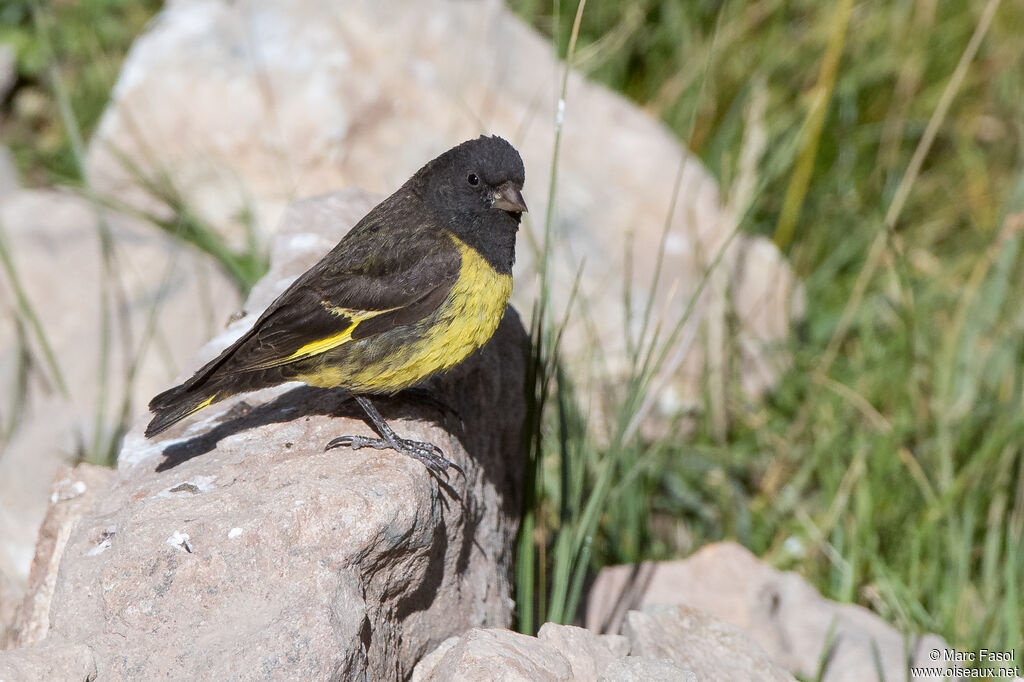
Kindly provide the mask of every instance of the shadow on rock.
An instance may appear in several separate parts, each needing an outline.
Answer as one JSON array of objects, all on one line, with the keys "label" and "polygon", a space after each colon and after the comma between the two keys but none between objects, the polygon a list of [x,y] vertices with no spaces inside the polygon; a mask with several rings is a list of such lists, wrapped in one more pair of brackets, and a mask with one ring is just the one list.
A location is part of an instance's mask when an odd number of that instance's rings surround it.
[{"label": "shadow on rock", "polygon": [[[306,417],[318,415],[368,422],[364,413],[351,396],[341,390],[299,386],[261,405],[252,406],[243,400],[224,413],[218,424],[208,431],[186,440],[170,444],[162,452],[164,459],[155,469],[159,472],[167,471],[187,461],[215,450],[220,440],[250,429],[271,424],[289,422]],[[417,388],[389,397],[374,398],[374,402],[387,421],[402,419],[422,421],[434,424],[450,432],[461,441],[464,427],[454,410],[445,410],[445,403],[426,388]],[[339,425],[342,432],[347,426]]]}]

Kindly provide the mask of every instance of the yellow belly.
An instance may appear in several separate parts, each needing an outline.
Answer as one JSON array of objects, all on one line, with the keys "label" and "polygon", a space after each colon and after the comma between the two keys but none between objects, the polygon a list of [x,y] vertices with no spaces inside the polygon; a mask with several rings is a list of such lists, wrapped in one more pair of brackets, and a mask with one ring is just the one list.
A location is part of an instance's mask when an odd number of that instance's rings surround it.
[{"label": "yellow belly", "polygon": [[[358,361],[362,353],[356,352],[347,361],[334,366],[328,359],[316,373],[296,378],[310,384],[320,386],[343,386],[358,392],[392,393],[411,386],[436,373],[457,365],[490,339],[502,319],[512,290],[512,276],[497,273],[473,248],[451,235],[460,251],[462,262],[459,277],[445,300],[434,313],[415,325],[422,332],[417,339],[394,349],[384,361],[366,363]],[[381,339],[371,338],[359,343],[381,343]]]}]

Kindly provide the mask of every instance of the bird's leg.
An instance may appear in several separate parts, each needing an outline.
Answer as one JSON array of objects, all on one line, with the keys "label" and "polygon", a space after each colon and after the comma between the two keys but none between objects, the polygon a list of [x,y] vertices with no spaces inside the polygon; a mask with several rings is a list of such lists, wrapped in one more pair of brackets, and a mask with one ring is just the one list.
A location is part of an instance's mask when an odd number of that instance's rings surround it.
[{"label": "bird's leg", "polygon": [[454,468],[464,475],[464,471],[456,464],[445,458],[443,451],[438,446],[428,443],[401,438],[393,431],[370,400],[361,396],[353,396],[369,418],[381,438],[372,438],[361,436],[341,436],[332,440],[326,445],[325,450],[343,446],[347,446],[357,450],[364,447],[379,449],[392,449],[409,456],[423,463],[428,469],[436,474],[447,474],[447,468]]}]

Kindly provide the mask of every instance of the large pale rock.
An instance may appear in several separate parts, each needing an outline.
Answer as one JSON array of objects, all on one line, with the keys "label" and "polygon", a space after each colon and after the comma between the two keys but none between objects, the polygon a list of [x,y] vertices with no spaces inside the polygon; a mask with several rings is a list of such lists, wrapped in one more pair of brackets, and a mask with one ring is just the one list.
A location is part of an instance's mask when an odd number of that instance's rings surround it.
[{"label": "large pale rock", "polygon": [[629,656],[618,660],[608,666],[597,682],[698,682],[696,675],[691,671],[684,669],[669,659],[654,659]]},{"label": "large pale rock", "polygon": [[730,682],[794,682],[792,675],[778,667],[746,633],[705,613],[686,606],[647,607],[644,611],[629,611],[623,630],[631,643],[631,654],[639,657],[670,660],[693,673],[698,680]]},{"label": "large pale rock", "polygon": [[462,636],[447,640],[437,650],[423,659],[416,667],[412,678],[415,682],[470,681],[497,680],[503,682],[550,682],[573,679],[571,666],[563,653],[556,647],[524,634],[502,629],[474,629]]},{"label": "large pale rock", "polygon": [[65,646],[54,646],[26,648],[0,653],[0,681],[7,682],[37,681],[56,682],[91,682],[97,679],[97,666],[90,648],[83,644]]},{"label": "large pale rock", "polygon": [[832,602],[821,596],[806,580],[792,572],[779,572],[742,547],[728,542],[707,546],[686,560],[604,568],[597,577],[587,601],[586,627],[598,632],[619,632],[629,610],[660,605],[685,605],[705,612],[744,631],[778,664],[803,678],[814,679],[831,636],[832,653],[823,678],[824,682],[854,682],[875,677],[875,654],[887,680],[906,680],[908,658],[916,666],[930,666],[929,651],[948,648],[942,639],[934,635],[907,637],[863,607]]},{"label": "large pale rock", "polygon": [[[152,208],[157,203],[140,178],[166,186],[237,244],[245,240],[250,221],[258,237],[267,240],[289,200],[351,185],[389,194],[427,159],[480,132],[503,134],[521,150],[527,168],[525,194],[531,209],[520,244],[515,300],[522,311],[530,310],[538,292],[536,247],[545,229],[557,118],[563,121],[553,219],[552,267],[554,315],[561,316],[582,264],[581,294],[563,345],[577,372],[593,370],[596,351],[617,376],[626,372],[626,331],[639,334],[663,228],[669,227],[653,310],[665,334],[680,320],[708,265],[713,262],[736,225],[735,211],[726,209],[713,179],[662,124],[619,96],[573,72],[564,104],[558,101],[562,70],[548,41],[509,12],[499,0],[431,0],[324,2],[317,0],[172,0],[131,50],[89,151],[89,172],[97,188]],[[666,362],[665,379],[654,384],[661,400],[646,406],[677,410],[698,404],[699,389],[708,367],[728,386],[736,376],[747,393],[756,394],[772,383],[786,359],[779,346],[801,301],[792,273],[769,241],[739,234],[720,262],[722,276],[712,277]],[[630,317],[621,303],[629,272],[635,299]],[[706,362],[704,346],[710,342],[718,356]],[[681,168],[678,202],[671,201]],[[633,244],[631,267],[623,249]]]},{"label": "large pale rock", "polygon": [[[526,337],[516,314],[510,310],[491,343],[431,387],[433,401],[400,396],[377,404],[399,434],[439,444],[467,473],[436,481],[420,463],[393,451],[322,450],[326,442],[338,434],[372,434],[354,405],[332,391],[288,385],[217,404],[151,442],[141,437],[142,419],[126,438],[114,482],[79,521],[64,548],[49,615],[49,630],[41,645],[89,645],[101,679],[403,679],[410,675],[415,662],[447,638],[474,626],[506,626],[511,620],[511,552],[518,522]],[[250,313],[208,344],[192,364],[203,363],[245,330],[274,296],[337,241],[373,198],[351,192],[298,204],[274,244],[271,273],[254,289],[245,309]]]},{"label": "large pale rock", "polygon": [[754,642],[740,630],[692,609],[674,607],[642,613],[631,610],[623,636],[599,635],[581,628],[546,623],[535,638],[506,630],[475,629],[447,641],[420,661],[413,674],[413,682],[512,680],[527,682],[642,682],[761,682],[794,682],[793,677],[773,664]]},{"label": "large pale rock", "polygon": [[567,680],[595,682],[607,667],[628,654],[628,644],[625,637],[595,634],[581,628],[545,623],[536,637],[501,629],[474,629],[461,636],[448,639],[418,663],[412,677],[413,682],[472,681],[497,680],[531,682],[562,681]]},{"label": "large pale rock", "polygon": [[14,158],[9,149],[0,144],[0,198],[12,193],[20,188],[20,180]]},{"label": "large pale rock", "polygon": [[31,647],[42,641],[49,628],[49,614],[60,562],[67,542],[76,524],[92,506],[114,477],[112,469],[81,463],[73,469],[67,468],[58,475],[51,489],[48,512],[40,528],[29,578],[26,597],[21,605],[16,618],[11,620],[13,627],[10,645],[20,647]]},{"label": "large pale rock", "polygon": [[[222,329],[231,312],[239,306],[238,292],[209,259],[145,222],[111,210],[98,210],[85,199],[67,192],[22,189],[5,194],[0,202],[0,227],[20,285],[52,349],[68,391],[61,394],[29,317],[22,313],[14,285],[6,273],[0,275],[0,348],[0,409],[5,427],[14,426],[0,445],[0,571],[22,588],[26,582],[38,528],[45,512],[47,492],[61,464],[88,453],[99,423],[101,437],[108,437],[123,414],[129,419],[143,411],[149,398],[172,379],[200,344]],[[109,269],[103,265],[100,219],[109,232]],[[104,345],[110,350],[105,368],[101,359]]]},{"label": "large pale rock", "polygon": [[618,635],[597,635],[583,628],[546,623],[538,631],[537,638],[557,648],[569,663],[573,677],[578,680],[597,679],[613,662],[629,653],[629,643],[625,637]]}]

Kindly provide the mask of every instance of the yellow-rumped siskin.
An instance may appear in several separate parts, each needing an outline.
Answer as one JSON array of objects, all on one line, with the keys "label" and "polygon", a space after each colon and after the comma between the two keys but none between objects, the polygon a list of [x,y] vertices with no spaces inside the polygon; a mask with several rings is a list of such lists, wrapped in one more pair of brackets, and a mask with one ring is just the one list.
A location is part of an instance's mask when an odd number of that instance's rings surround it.
[{"label": "yellow-rumped siskin", "polygon": [[503,138],[483,136],[455,147],[421,167],[403,186],[369,212],[325,257],[302,275],[267,308],[249,331],[185,382],[154,397],[148,406],[155,415],[145,431],[150,438],[190,415],[229,396],[296,380],[318,387],[340,387],[353,394],[381,437],[340,436],[326,446],[391,448],[417,459],[439,474],[454,466],[436,445],[399,438],[377,411],[369,397],[394,394],[458,364],[489,340],[503,316],[511,291],[515,241],[522,213],[528,209],[521,195],[525,171],[519,153]]}]

